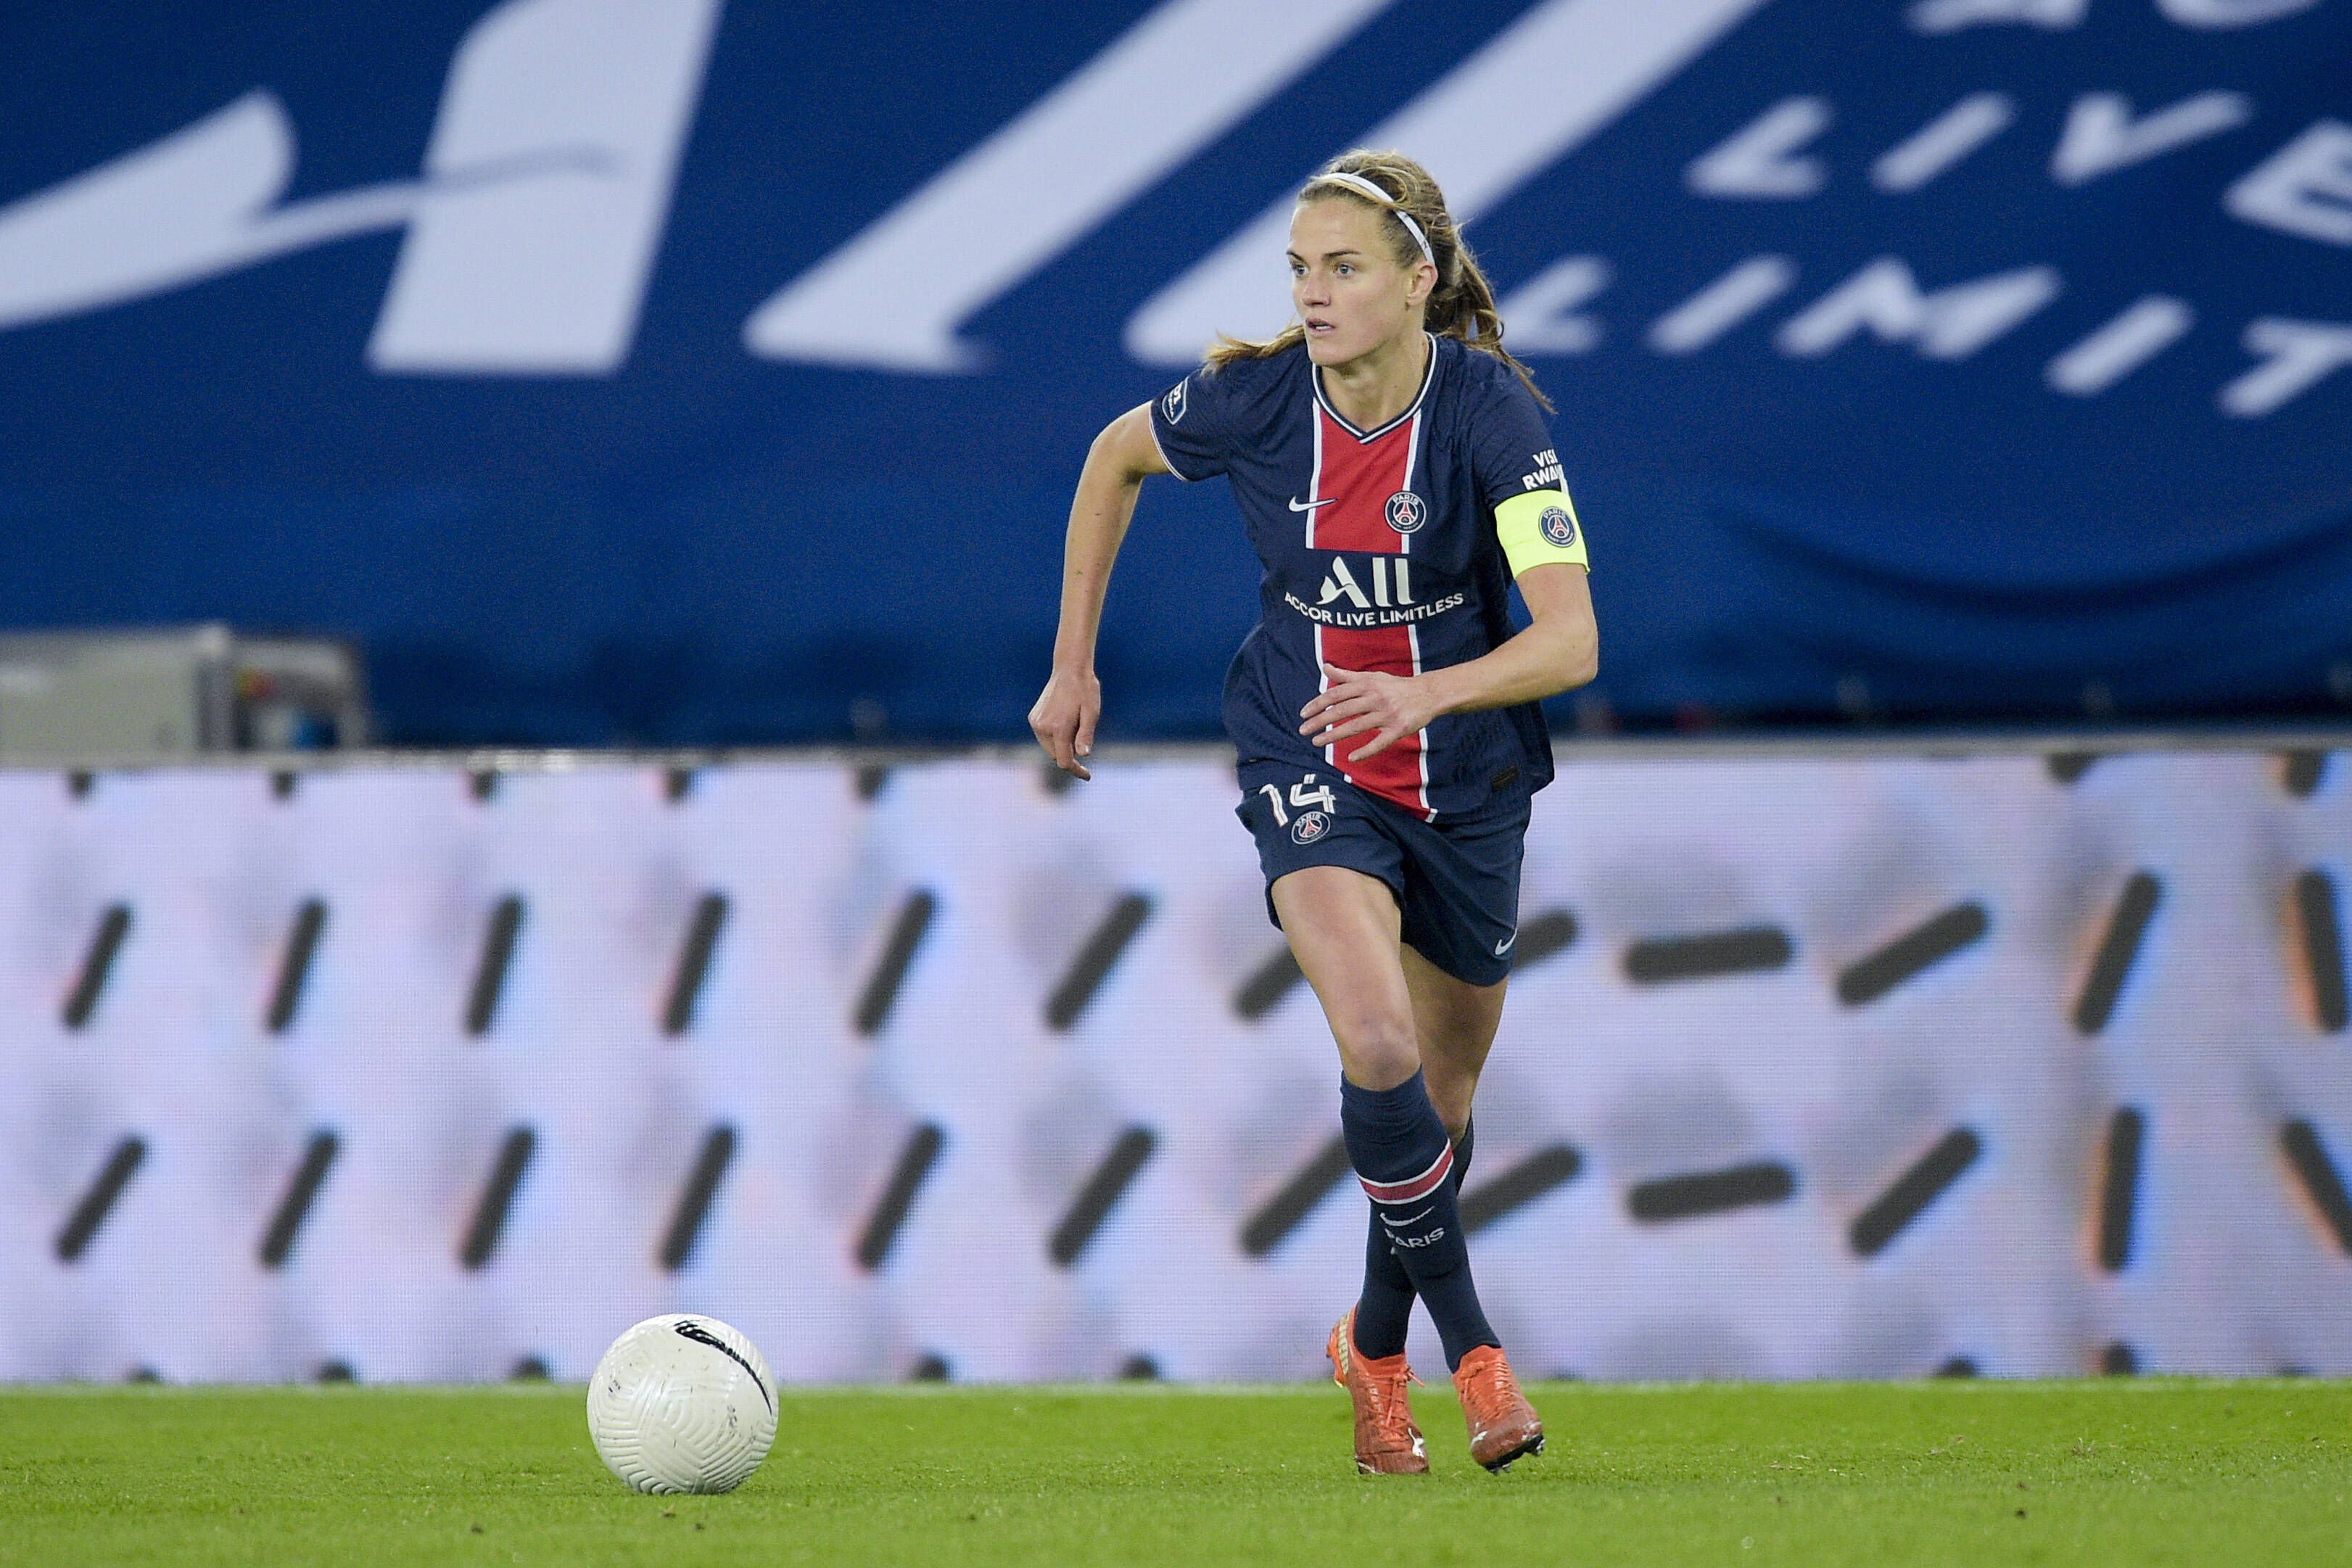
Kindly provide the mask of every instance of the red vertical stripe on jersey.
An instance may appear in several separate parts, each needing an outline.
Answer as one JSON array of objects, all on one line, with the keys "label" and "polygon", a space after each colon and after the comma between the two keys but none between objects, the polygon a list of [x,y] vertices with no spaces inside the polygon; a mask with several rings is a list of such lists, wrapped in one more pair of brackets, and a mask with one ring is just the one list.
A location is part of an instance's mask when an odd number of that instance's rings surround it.
[{"label": "red vertical stripe on jersey", "polygon": [[[1389,525],[1388,503],[1398,492],[1409,490],[1417,449],[1421,411],[1370,440],[1361,440],[1318,403],[1313,412],[1317,421],[1312,500],[1323,502],[1311,512],[1307,544],[1320,550],[1402,556],[1408,552],[1410,537]],[[1357,763],[1343,754],[1370,742],[1368,736],[1353,736],[1326,750],[1327,758],[1354,784],[1429,817],[1423,734],[1414,734]],[[1318,629],[1318,658],[1341,668],[1410,676],[1419,673],[1417,643],[1411,625],[1374,628],[1322,626]],[[1384,562],[1379,578],[1357,584],[1384,608],[1391,604]]]},{"label": "red vertical stripe on jersey", "polygon": [[1314,410],[1317,426],[1317,458],[1312,500],[1324,502],[1315,510],[1308,537],[1309,548],[1382,553],[1406,553],[1407,539],[1386,521],[1389,498],[1410,488],[1410,469],[1416,449],[1420,412],[1371,441],[1360,441],[1318,403]]},{"label": "red vertical stripe on jersey", "polygon": [[[1425,792],[1426,772],[1423,763],[1423,732],[1402,737],[1379,753],[1360,761],[1349,761],[1349,754],[1371,742],[1370,734],[1352,735],[1326,749],[1327,757],[1350,783],[1425,816],[1430,816]],[[1417,650],[1411,626],[1368,629],[1318,627],[1318,653],[1324,661],[1343,669],[1381,672],[1407,678],[1418,672]]]}]

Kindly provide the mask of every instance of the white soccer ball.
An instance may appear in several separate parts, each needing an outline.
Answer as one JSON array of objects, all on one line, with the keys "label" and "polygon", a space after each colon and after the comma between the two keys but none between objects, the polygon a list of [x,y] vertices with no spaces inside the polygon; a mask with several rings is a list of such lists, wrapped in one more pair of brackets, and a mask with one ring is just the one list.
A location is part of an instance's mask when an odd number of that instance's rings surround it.
[{"label": "white soccer ball", "polygon": [[600,1457],[615,1476],[638,1491],[656,1493],[719,1493],[734,1489],[755,1470],[770,1451],[778,1425],[774,1381],[760,1351],[739,1330],[700,1314],[670,1314],[646,1320],[623,1333],[604,1354],[590,1383],[586,1407],[591,1436]]}]

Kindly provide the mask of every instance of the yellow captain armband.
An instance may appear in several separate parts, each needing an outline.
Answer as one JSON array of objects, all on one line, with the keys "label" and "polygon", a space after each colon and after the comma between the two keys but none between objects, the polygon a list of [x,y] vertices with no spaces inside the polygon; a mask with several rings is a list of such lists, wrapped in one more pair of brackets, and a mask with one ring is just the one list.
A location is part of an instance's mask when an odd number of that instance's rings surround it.
[{"label": "yellow captain armband", "polygon": [[1507,499],[1496,508],[1496,532],[1516,579],[1536,565],[1571,563],[1591,569],[1585,539],[1575,514],[1571,500],[1564,489],[1529,490]]}]

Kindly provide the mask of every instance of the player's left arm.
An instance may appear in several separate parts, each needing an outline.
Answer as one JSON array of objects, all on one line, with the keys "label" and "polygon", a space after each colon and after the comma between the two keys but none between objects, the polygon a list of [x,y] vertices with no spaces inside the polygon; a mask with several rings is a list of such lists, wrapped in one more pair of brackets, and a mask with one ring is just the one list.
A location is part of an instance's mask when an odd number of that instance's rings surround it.
[{"label": "player's left arm", "polygon": [[1371,732],[1371,742],[1349,755],[1349,762],[1368,758],[1446,713],[1495,709],[1544,699],[1591,682],[1598,671],[1598,633],[1585,566],[1561,562],[1530,565],[1518,574],[1518,584],[1532,623],[1496,648],[1476,659],[1409,678],[1324,666],[1331,685],[1302,710],[1300,730],[1318,748]]},{"label": "player's left arm", "polygon": [[1418,679],[1431,687],[1440,700],[1439,713],[1494,709],[1545,699],[1591,682],[1598,673],[1600,642],[1586,567],[1560,562],[1530,566],[1517,579],[1532,623],[1492,652],[1475,661],[1428,672]]}]

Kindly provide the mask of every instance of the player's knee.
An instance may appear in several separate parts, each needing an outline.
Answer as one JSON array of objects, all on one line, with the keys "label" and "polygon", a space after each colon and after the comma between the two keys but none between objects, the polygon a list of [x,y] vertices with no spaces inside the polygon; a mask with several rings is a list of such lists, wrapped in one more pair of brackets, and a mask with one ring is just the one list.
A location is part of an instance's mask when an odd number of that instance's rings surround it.
[{"label": "player's knee", "polygon": [[1332,1018],[1333,1031],[1342,1051],[1349,1077],[1363,1087],[1375,1089],[1392,1088],[1409,1079],[1422,1067],[1411,1017],[1365,1009]]}]

